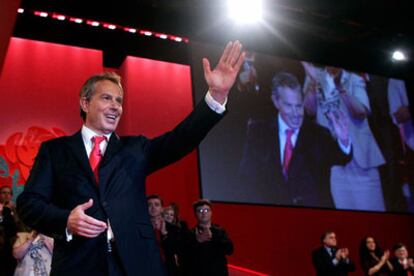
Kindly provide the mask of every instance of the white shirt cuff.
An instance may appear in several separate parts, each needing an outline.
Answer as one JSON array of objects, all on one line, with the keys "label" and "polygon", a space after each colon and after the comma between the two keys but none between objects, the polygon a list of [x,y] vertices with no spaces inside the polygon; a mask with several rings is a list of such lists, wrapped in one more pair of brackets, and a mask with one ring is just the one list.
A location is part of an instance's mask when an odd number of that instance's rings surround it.
[{"label": "white shirt cuff", "polygon": [[332,261],[333,265],[336,266],[337,266],[339,262],[335,257]]},{"label": "white shirt cuff", "polygon": [[349,141],[348,146],[343,145],[339,140],[338,138],[338,142],[339,146],[343,153],[346,153],[344,154],[349,155],[351,151],[352,143],[351,139],[349,137]]},{"label": "white shirt cuff", "polygon": [[69,242],[73,239],[73,235],[67,227],[65,230],[66,237],[66,241]]},{"label": "white shirt cuff", "polygon": [[217,113],[220,114],[224,113],[226,110],[226,106],[225,108],[227,101],[227,97],[223,104],[221,104],[218,102],[211,96],[210,91],[208,91],[205,97],[205,100],[210,109],[211,109]]}]

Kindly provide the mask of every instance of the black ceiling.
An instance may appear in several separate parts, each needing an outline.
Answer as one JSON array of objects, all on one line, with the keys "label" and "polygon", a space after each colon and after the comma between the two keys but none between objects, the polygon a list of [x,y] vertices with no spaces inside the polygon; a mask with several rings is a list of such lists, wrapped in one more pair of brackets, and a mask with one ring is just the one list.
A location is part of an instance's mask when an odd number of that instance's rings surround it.
[{"label": "black ceiling", "polygon": [[[228,39],[240,39],[247,49],[265,53],[315,61],[321,63],[340,66],[350,69],[406,78],[414,78],[414,62],[395,63],[390,60],[390,53],[395,47],[403,48],[411,58],[414,45],[414,25],[410,1],[396,0],[349,0],[343,1],[321,0],[264,0],[265,14],[264,23],[253,26],[237,26],[226,18],[226,0],[121,0],[108,2],[95,0],[22,0],[22,7],[29,11],[37,10],[54,12],[149,30],[184,36],[193,41],[200,41],[223,45]],[[189,63],[187,44],[135,35],[120,31],[113,31],[33,16],[32,14],[25,13],[18,16],[14,36],[95,48],[104,50],[106,66],[113,67],[119,65],[125,55],[129,54],[183,63]]]}]

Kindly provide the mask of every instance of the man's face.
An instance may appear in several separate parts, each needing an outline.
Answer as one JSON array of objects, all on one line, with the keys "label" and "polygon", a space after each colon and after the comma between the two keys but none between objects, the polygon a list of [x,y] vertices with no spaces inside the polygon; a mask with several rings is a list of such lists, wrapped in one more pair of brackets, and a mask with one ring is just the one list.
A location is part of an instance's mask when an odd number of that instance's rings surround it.
[{"label": "man's face", "polygon": [[7,204],[12,200],[12,190],[8,187],[3,187],[0,191],[0,203]]},{"label": "man's face", "polygon": [[302,124],[304,116],[304,108],[302,95],[299,89],[294,89],[287,87],[279,87],[279,94],[278,92],[279,97],[272,95],[272,100],[274,104],[278,110],[283,120],[290,128],[294,129],[298,129]]},{"label": "man's face", "polygon": [[123,96],[120,87],[114,83],[108,80],[103,80],[96,83],[95,90],[89,101],[83,97],[80,101],[81,106],[86,115],[85,125],[99,134],[108,134],[115,131],[121,117],[123,109],[122,108]]},{"label": "man's face", "polygon": [[406,248],[404,247],[402,247],[394,251],[395,256],[399,259],[404,259],[408,258],[408,252]]},{"label": "man's face", "polygon": [[326,235],[323,241],[323,244],[328,247],[335,247],[337,246],[337,242],[335,233],[330,233]]},{"label": "man's face", "polygon": [[149,213],[152,218],[161,216],[163,210],[162,205],[160,199],[156,198],[153,198],[148,200],[148,211]]},{"label": "man's face", "polygon": [[211,223],[212,212],[211,208],[207,205],[203,205],[196,208],[196,217],[199,224],[206,224]]}]

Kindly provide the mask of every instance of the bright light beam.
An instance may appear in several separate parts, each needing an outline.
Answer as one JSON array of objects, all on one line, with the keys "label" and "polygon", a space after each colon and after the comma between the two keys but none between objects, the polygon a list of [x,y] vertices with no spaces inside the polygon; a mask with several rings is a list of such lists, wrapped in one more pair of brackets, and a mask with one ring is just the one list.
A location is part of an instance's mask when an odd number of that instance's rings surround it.
[{"label": "bright light beam", "polygon": [[230,18],[241,24],[245,24],[254,23],[258,22],[262,20],[262,0],[228,0],[228,6],[229,14]]},{"label": "bright light beam", "polygon": [[404,61],[406,60],[406,56],[405,55],[402,51],[398,50],[395,50],[392,55],[392,59],[396,61]]}]

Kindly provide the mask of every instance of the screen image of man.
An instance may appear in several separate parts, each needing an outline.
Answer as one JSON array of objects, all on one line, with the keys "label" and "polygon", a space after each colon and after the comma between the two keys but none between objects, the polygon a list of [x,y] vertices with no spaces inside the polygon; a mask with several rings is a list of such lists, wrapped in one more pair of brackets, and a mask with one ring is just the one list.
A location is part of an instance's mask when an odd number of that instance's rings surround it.
[{"label": "screen image of man", "polygon": [[272,84],[272,93],[271,100],[278,111],[277,115],[269,120],[249,120],[246,141],[243,155],[240,165],[240,188],[249,198],[250,202],[317,207],[333,207],[332,201],[329,189],[329,176],[331,167],[335,164],[346,164],[352,156],[347,121],[341,116],[329,115],[335,123],[335,129],[337,137],[337,142],[327,130],[306,118],[304,112],[304,99],[299,81],[292,73],[280,72],[273,77]]}]

